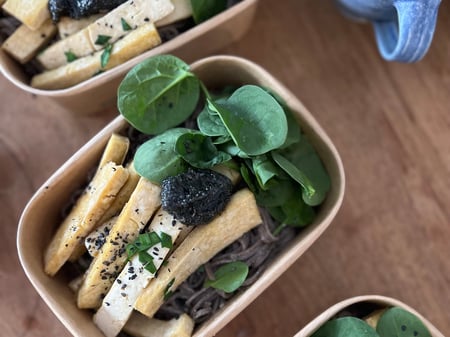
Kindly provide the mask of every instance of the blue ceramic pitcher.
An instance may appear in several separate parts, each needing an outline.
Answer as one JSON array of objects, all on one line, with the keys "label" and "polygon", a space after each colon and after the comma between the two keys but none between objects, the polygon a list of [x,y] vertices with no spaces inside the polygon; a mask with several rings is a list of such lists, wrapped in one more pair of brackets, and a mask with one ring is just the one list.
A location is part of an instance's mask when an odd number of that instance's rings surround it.
[{"label": "blue ceramic pitcher", "polygon": [[410,62],[414,62],[420,60],[426,53],[431,43],[435,29],[438,10],[441,0],[336,0],[342,11],[354,18],[368,20],[372,22],[378,47],[383,58],[389,61]]}]

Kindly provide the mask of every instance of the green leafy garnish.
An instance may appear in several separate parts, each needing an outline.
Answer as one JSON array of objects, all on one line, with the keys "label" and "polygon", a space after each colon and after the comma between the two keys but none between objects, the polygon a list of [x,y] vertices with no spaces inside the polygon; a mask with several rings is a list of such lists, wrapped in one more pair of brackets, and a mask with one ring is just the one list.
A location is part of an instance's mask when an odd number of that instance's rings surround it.
[{"label": "green leafy garnish", "polygon": [[265,91],[259,87],[254,85],[245,85],[235,91],[226,101],[216,102],[207,102],[210,109],[217,112],[236,145],[244,152],[250,155],[258,155],[263,154],[280,147],[286,140],[288,128],[286,116],[283,109],[273,97]]},{"label": "green leafy garnish", "polygon": [[108,43],[105,47],[100,57],[101,61],[101,68],[105,68],[109,61],[111,56],[111,52],[113,47],[113,45]]},{"label": "green leafy garnish", "polygon": [[175,147],[176,152],[188,163],[193,167],[202,168],[209,168],[226,161],[231,160],[231,156],[227,153],[218,150],[213,143],[212,139],[198,132],[189,132],[178,137]]},{"label": "green leafy garnish", "polygon": [[132,30],[132,28],[127,22],[124,18],[121,18],[121,23],[123,31],[127,31]]},{"label": "green leafy garnish", "polygon": [[68,52],[64,52],[64,53],[66,57],[67,62],[69,62],[69,63],[74,61],[79,58],[71,51],[66,51]]},{"label": "green leafy garnish", "polygon": [[351,317],[344,317],[342,318],[334,319],[327,322],[316,331],[311,337],[379,337],[376,331],[365,322],[359,318]]},{"label": "green leafy garnish", "polygon": [[170,235],[164,232],[161,232],[160,235],[161,243],[162,247],[164,247],[170,249],[173,247],[172,238]]},{"label": "green leafy garnish", "polygon": [[204,286],[207,287],[212,287],[223,291],[227,293],[231,293],[238,289],[243,283],[247,277],[249,268],[247,264],[243,262],[239,261],[235,261],[224,265],[217,269],[214,275],[214,280],[206,279]]},{"label": "green leafy garnish", "polygon": [[166,286],[164,290],[163,296],[164,300],[166,300],[174,293],[170,290],[173,285],[175,281],[175,278],[172,278]]},{"label": "green leafy garnish", "polygon": [[134,159],[134,166],[137,172],[142,176],[155,183],[160,184],[165,177],[174,176],[185,171],[187,168],[187,164],[175,151],[175,145],[179,136],[189,131],[188,129],[180,128],[173,128],[149,140],[141,145],[137,150]]},{"label": "green leafy garnish", "polygon": [[193,17],[196,24],[198,24],[214,16],[223,11],[227,8],[227,0],[213,0],[215,1],[207,0],[191,0],[191,2],[193,13]]},{"label": "green leafy garnish", "polygon": [[111,38],[111,36],[105,35],[100,35],[102,34],[98,35],[96,40],[95,43],[97,45],[105,46],[109,41]]},{"label": "green leafy garnish", "polygon": [[200,92],[199,81],[189,70],[189,66],[179,59],[169,55],[161,55],[146,60],[136,66],[125,76],[118,89],[118,108],[121,114],[138,130],[147,134],[159,134],[168,129],[177,126],[189,117],[193,112],[198,101]]},{"label": "green leafy garnish", "polygon": [[427,328],[418,317],[410,312],[398,307],[394,307],[385,311],[380,318],[376,327],[376,329],[380,337],[408,337],[412,336],[417,337],[431,337],[431,335]]},{"label": "green leafy garnish", "polygon": [[[205,86],[190,70],[188,65],[178,58],[168,55],[163,55],[148,59],[131,70],[119,86],[118,95],[119,111],[128,122],[141,132],[155,136],[140,146],[135,154],[134,165],[140,175],[159,185],[163,179],[184,172],[190,167],[209,169],[218,164],[234,161],[240,169],[244,181],[255,195],[258,205],[268,209],[273,218],[280,222],[277,233],[286,225],[299,227],[311,224],[315,215],[314,207],[323,201],[330,188],[330,179],[317,153],[301,130],[289,108],[277,95],[266,89],[253,85],[245,85],[238,88],[228,87],[226,91],[211,94]],[[186,121],[198,106],[201,110],[196,119],[198,130],[175,127]],[[201,90],[205,99],[199,102]]]}]

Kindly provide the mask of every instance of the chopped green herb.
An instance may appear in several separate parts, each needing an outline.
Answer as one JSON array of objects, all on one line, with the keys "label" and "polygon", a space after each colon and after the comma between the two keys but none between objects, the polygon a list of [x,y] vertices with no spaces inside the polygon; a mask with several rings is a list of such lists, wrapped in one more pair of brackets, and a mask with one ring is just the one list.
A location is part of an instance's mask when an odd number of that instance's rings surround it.
[{"label": "chopped green herb", "polygon": [[151,273],[154,274],[157,272],[157,269],[153,262],[153,259],[152,259],[148,261],[147,262],[144,266],[144,270],[145,269]]},{"label": "chopped green herb", "polygon": [[71,51],[66,51],[68,52],[64,52],[64,53],[66,57],[67,62],[69,62],[69,63],[74,61],[79,58]]},{"label": "chopped green herb", "polygon": [[174,283],[175,282],[175,278],[173,278],[167,285],[164,291],[164,300],[167,300],[173,293],[170,289]]},{"label": "chopped green herb", "polygon": [[163,247],[171,249],[173,246],[172,241],[172,237],[166,233],[165,232],[161,232],[160,236],[161,242],[162,247]]},{"label": "chopped green herb", "polygon": [[105,46],[111,38],[111,36],[105,35],[98,35],[96,40],[95,43],[97,45]]},{"label": "chopped green herb", "polygon": [[123,31],[127,31],[132,30],[132,28],[127,22],[124,18],[121,18],[121,22]]},{"label": "chopped green herb", "polygon": [[101,55],[101,67],[104,68],[105,68],[108,63],[110,58],[113,45],[111,44],[107,44],[102,54]]}]

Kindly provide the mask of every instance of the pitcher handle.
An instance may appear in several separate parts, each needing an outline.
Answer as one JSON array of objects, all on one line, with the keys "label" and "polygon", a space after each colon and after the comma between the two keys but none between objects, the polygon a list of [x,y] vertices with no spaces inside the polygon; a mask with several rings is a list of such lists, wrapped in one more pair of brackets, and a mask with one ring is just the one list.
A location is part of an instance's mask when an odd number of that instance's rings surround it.
[{"label": "pitcher handle", "polygon": [[437,19],[437,14],[441,0],[434,0],[425,2],[419,1],[398,0],[393,2],[397,12],[397,18],[391,21],[374,21],[374,26],[375,34],[379,50],[384,59],[389,61],[410,62],[415,62],[421,59],[425,55],[429,48],[432,41]]}]

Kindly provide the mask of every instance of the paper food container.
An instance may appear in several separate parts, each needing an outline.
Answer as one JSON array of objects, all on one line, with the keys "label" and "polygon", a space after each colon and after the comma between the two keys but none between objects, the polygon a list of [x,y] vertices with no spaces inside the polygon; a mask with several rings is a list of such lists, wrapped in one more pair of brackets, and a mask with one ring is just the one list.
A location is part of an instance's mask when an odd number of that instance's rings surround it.
[{"label": "paper food container", "polygon": [[356,305],[369,305],[373,304],[380,308],[379,309],[383,308],[394,307],[394,306],[402,308],[416,315],[427,327],[433,337],[443,337],[445,336],[423,316],[414,309],[402,302],[394,298],[377,295],[364,295],[350,298],[342,301],[332,306],[319,315],[293,337],[309,337],[324,324],[339,313]]},{"label": "paper food container", "polygon": [[258,0],[243,0],[225,11],[148,51],[118,66],[69,88],[57,90],[43,90],[34,88],[29,85],[29,79],[25,74],[21,66],[0,48],[0,70],[4,76],[14,84],[25,91],[35,95],[49,98],[67,110],[80,114],[90,114],[112,106],[116,103],[116,92],[118,85],[126,73],[134,66],[150,56],[161,54],[173,54],[188,62],[192,62],[203,57],[209,56],[242,37],[250,26],[257,7]]},{"label": "paper food container", "polygon": [[[227,303],[217,314],[194,330],[194,336],[213,336],[254,300],[285,271],[314,243],[330,224],[337,213],[343,199],[345,179],[342,162],[334,145],[314,117],[294,95],[262,68],[247,60],[232,56],[214,56],[195,62],[191,67],[194,73],[209,87],[232,85],[254,84],[270,88],[280,96],[292,110],[303,129],[318,152],[331,178],[331,189],[325,201],[320,207],[313,223],[302,230],[295,239],[280,252],[265,271],[253,285]],[[27,276],[38,292],[54,313],[73,335],[79,337],[99,337],[103,335],[92,322],[92,312],[78,309],[74,299],[74,295],[68,287],[68,279],[59,273],[54,279],[46,275],[43,269],[43,253],[60,221],[61,208],[66,204],[73,192],[85,182],[87,171],[95,166],[108,139],[113,132],[119,132],[128,126],[127,122],[119,116],[103,129],[78,151],[41,186],[25,208],[19,223],[17,242],[20,261]]]}]

